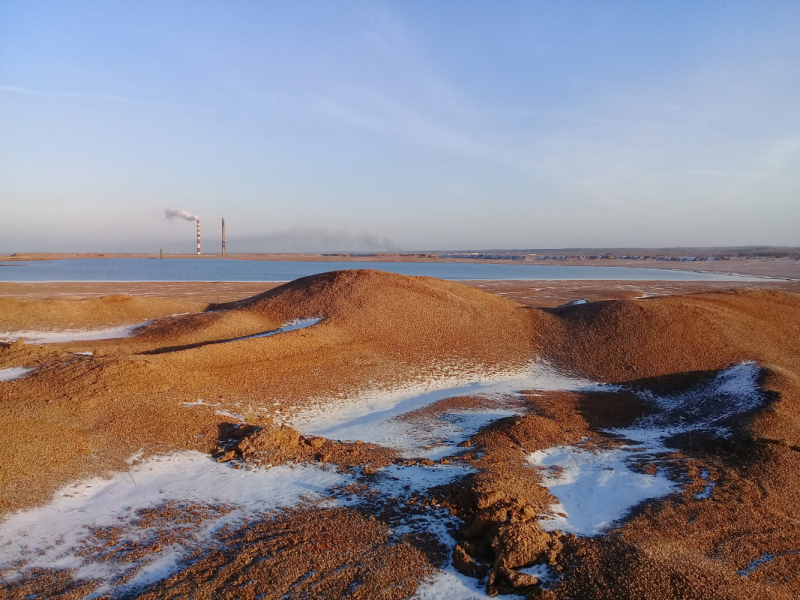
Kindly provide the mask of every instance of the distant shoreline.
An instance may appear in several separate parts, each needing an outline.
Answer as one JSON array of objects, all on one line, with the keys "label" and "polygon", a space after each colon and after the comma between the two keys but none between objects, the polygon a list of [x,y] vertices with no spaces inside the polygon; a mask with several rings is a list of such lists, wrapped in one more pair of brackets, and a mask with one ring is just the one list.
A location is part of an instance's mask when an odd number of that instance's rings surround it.
[{"label": "distant shoreline", "polygon": [[[641,258],[581,258],[577,255],[564,254],[559,260],[535,258],[529,255],[521,259],[443,257],[432,253],[378,253],[374,254],[314,253],[265,253],[261,254],[170,254],[163,257],[171,259],[205,259],[267,261],[340,262],[401,262],[505,264],[583,266],[630,267],[701,272],[706,273],[733,274],[790,280],[800,280],[800,259],[791,257],[747,257],[727,259],[684,261]],[[113,258],[142,258],[159,259],[159,254],[83,253],[22,253],[0,257],[0,262],[12,263],[26,261]],[[466,253],[447,253],[462,255]]]}]

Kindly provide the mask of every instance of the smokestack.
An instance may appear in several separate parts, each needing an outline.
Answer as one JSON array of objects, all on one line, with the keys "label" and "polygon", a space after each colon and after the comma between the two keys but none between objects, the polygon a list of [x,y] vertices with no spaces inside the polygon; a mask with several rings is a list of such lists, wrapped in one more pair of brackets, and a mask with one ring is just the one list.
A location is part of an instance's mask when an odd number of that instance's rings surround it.
[{"label": "smokestack", "polygon": [[222,255],[226,255],[225,234],[225,219],[223,218],[221,219],[222,227]]},{"label": "smokestack", "polygon": [[197,227],[197,255],[200,255],[201,253],[200,230],[200,222],[199,217],[196,221]]}]

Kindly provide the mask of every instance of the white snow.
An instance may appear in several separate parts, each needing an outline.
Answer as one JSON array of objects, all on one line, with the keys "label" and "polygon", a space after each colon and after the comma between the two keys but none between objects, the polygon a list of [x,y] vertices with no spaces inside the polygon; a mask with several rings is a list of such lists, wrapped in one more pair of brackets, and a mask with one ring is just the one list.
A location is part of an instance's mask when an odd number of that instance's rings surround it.
[{"label": "white snow", "polygon": [[558,577],[558,573],[551,566],[544,564],[536,564],[532,566],[516,569],[520,573],[531,575],[537,577],[542,584],[546,587],[548,583],[555,581]]},{"label": "white snow", "polygon": [[[483,585],[479,584],[478,580],[467,577],[455,571],[451,566],[432,575],[428,581],[420,585],[412,599],[417,600],[483,600],[491,597],[486,593]],[[503,600],[523,600],[525,596],[513,595],[504,595]]]},{"label": "white snow", "polygon": [[761,370],[755,362],[745,362],[719,372],[712,380],[684,393],[662,396],[647,392],[639,394],[645,399],[655,403],[660,410],[655,414],[639,420],[630,428],[610,431],[636,440],[660,439],[679,433],[701,430],[711,430],[723,437],[729,435],[729,430],[721,424],[725,419],[757,407],[765,400],[758,386],[758,378]]},{"label": "white snow", "polygon": [[310,317],[312,318],[296,319],[289,322],[277,329],[266,332],[241,337],[228,340],[230,342],[267,337],[287,332],[306,328],[317,324],[323,320],[323,318],[317,317]]},{"label": "white snow", "polygon": [[[269,469],[233,469],[229,463],[218,464],[205,454],[189,451],[153,457],[140,462],[128,471],[114,474],[110,479],[95,478],[74,483],[61,488],[47,505],[15,513],[0,521],[0,571],[22,560],[26,561],[25,568],[75,568],[77,578],[97,578],[108,580],[138,567],[142,568],[127,585],[114,587],[115,593],[157,581],[177,570],[179,561],[194,548],[207,547],[216,531],[225,525],[240,523],[244,518],[278,508],[297,504],[304,498],[319,498],[333,485],[345,485],[353,480],[351,476],[338,474],[332,469],[314,466],[282,466]],[[91,533],[86,527],[125,527],[125,536],[135,540],[153,532],[135,527],[136,510],[155,507],[167,501],[182,501],[215,505],[225,504],[234,508],[233,512],[202,522],[193,533],[194,539],[162,549],[148,564],[113,561],[101,562],[79,556],[78,551],[88,543]],[[110,590],[110,584],[94,591],[98,595]],[[129,459],[131,463],[138,462],[142,456],[138,452]]]},{"label": "white snow", "polygon": [[[582,535],[595,535],[622,517],[634,506],[647,499],[663,496],[678,488],[661,472],[651,475],[634,472],[629,465],[631,461],[669,451],[663,441],[674,434],[705,429],[721,436],[729,435],[729,430],[721,424],[727,418],[755,408],[764,401],[758,386],[759,367],[753,362],[746,362],[721,371],[710,381],[684,393],[668,396],[659,396],[645,391],[640,395],[656,404],[660,411],[650,416],[640,419],[631,427],[608,430],[612,434],[638,442],[636,446],[626,446],[596,451],[585,450],[577,446],[568,447],[558,446],[535,452],[529,456],[529,461],[536,466],[546,468],[557,466],[564,470],[560,473],[551,469],[542,472],[543,483],[560,502],[550,507],[551,514],[541,516],[542,528],[550,530],[558,529]],[[697,500],[710,497],[714,484],[709,482],[705,490],[696,495]],[[558,516],[559,511],[567,517]]]},{"label": "white snow", "polygon": [[744,568],[737,571],[737,574],[743,577],[748,577],[756,570],[762,565],[770,563],[775,558],[774,555],[769,554],[765,553],[758,558],[752,561]]},{"label": "white snow", "polygon": [[[626,447],[595,451],[574,447],[557,446],[530,454],[529,460],[533,465],[545,468],[555,466],[561,467],[564,471],[544,470],[541,481],[560,502],[550,508],[552,514],[540,521],[542,528],[549,531],[558,530],[588,536],[597,534],[617,520],[622,518],[634,506],[647,499],[663,496],[676,489],[676,485],[663,474],[649,475],[635,472],[629,468],[628,462],[636,453],[625,451]],[[566,518],[555,513],[565,513]]]},{"label": "white snow", "polygon": [[203,399],[199,399],[193,402],[182,402],[182,404],[187,407],[200,406],[208,406],[212,407],[221,405],[219,403],[213,404],[205,402]]},{"label": "white snow", "polygon": [[470,473],[471,469],[460,466],[448,465],[437,465],[429,467],[417,466],[406,467],[395,465],[391,465],[377,470],[381,475],[376,483],[370,483],[371,487],[381,490],[385,495],[397,497],[415,491],[424,491],[431,487],[448,483],[457,477]]},{"label": "white snow", "polygon": [[8,381],[19,378],[23,376],[29,372],[33,370],[22,367],[12,367],[10,368],[0,369],[0,381]]},{"label": "white snow", "polygon": [[519,410],[499,408],[495,409],[482,409],[450,411],[440,416],[433,427],[422,427],[413,422],[409,423],[392,416],[387,417],[376,422],[365,421],[346,424],[316,433],[330,438],[344,440],[359,440],[397,449],[401,451],[404,456],[428,458],[434,460],[447,456],[455,451],[457,444],[465,440],[484,426],[497,419],[519,413]]},{"label": "white snow", "polygon": [[150,323],[150,321],[117,327],[93,330],[75,330],[45,331],[25,330],[9,332],[0,332],[0,339],[11,341],[21,338],[27,343],[39,344],[102,340],[130,337],[136,329]]},{"label": "white snow", "polygon": [[570,377],[561,373],[543,361],[537,361],[523,368],[498,373],[466,372],[455,367],[452,374],[390,389],[365,391],[350,398],[327,398],[321,407],[306,409],[287,419],[287,423],[303,432],[339,439],[359,439],[369,441],[365,436],[369,436],[378,423],[448,398],[459,396],[485,396],[510,394],[523,390],[597,391],[601,390],[612,391],[616,387],[600,385],[583,379]]},{"label": "white snow", "polygon": [[713,492],[714,487],[716,486],[716,482],[709,480],[709,471],[701,471],[701,478],[705,479],[707,482],[706,486],[703,491],[695,494],[695,499],[698,500],[710,498]]},{"label": "white snow", "polygon": [[[522,370],[491,374],[469,373],[435,379],[395,389],[365,392],[350,398],[328,398],[323,409],[317,408],[307,409],[286,419],[286,423],[307,435],[317,435],[340,440],[360,440],[398,449],[408,456],[438,459],[453,452],[456,445],[473,434],[481,427],[499,418],[520,413],[519,405],[502,401],[504,397],[519,396],[519,390],[560,390],[581,391],[614,390],[616,386],[604,386],[586,380],[565,376],[543,361],[537,361]],[[493,399],[493,407],[451,410],[439,416],[434,427],[422,427],[412,421],[408,422],[398,417],[445,399],[459,396],[477,396]]]}]

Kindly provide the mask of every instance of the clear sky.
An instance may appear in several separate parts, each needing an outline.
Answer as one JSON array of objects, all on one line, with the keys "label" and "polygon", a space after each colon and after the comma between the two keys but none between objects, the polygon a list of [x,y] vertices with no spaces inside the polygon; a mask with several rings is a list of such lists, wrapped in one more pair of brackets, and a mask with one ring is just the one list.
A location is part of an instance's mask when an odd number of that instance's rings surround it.
[{"label": "clear sky", "polygon": [[439,0],[383,2],[291,1],[4,1],[0,3],[0,252],[63,251],[193,251],[194,223],[164,218],[164,209],[182,209],[201,216],[205,250],[218,251],[219,217],[226,217],[229,251],[516,248],[548,247],[800,244],[800,2],[666,1],[567,2]]}]

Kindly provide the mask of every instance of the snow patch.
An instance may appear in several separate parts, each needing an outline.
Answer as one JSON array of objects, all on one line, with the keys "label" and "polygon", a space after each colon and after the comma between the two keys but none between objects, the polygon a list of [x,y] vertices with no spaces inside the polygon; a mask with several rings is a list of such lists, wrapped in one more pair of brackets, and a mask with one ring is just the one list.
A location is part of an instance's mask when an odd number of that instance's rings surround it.
[{"label": "snow patch", "polygon": [[539,580],[543,588],[547,589],[547,585],[557,580],[560,577],[553,567],[545,564],[536,564],[532,566],[516,569],[518,572],[534,576]]},{"label": "snow patch", "polygon": [[631,460],[640,457],[641,453],[628,451],[629,447],[624,447],[594,451],[573,447],[558,446],[532,453],[528,459],[533,465],[543,468],[542,483],[560,501],[549,508],[551,513],[540,518],[541,527],[547,531],[560,530],[586,536],[597,535],[614,522],[624,517],[632,507],[647,499],[660,497],[674,491],[678,487],[661,473],[651,475],[634,472],[629,465]]},{"label": "snow patch", "polygon": [[716,482],[710,480],[709,477],[710,475],[708,471],[702,471],[700,475],[702,479],[706,480],[707,482],[706,486],[703,491],[695,494],[695,499],[700,500],[710,498],[713,492],[714,487],[716,486]]},{"label": "snow patch", "polygon": [[0,381],[8,381],[16,379],[22,377],[32,370],[34,370],[22,367],[12,367],[10,368],[0,369]]},{"label": "snow patch", "polygon": [[324,319],[320,317],[311,317],[313,318],[296,319],[289,322],[277,329],[266,332],[236,338],[226,341],[232,342],[258,338],[269,337],[278,334],[310,327],[317,324]]},{"label": "snow patch", "polygon": [[648,391],[640,393],[641,397],[654,403],[660,409],[657,413],[639,420],[630,428],[610,431],[643,441],[647,439],[662,439],[671,435],[693,431],[703,430],[712,431],[722,437],[727,437],[731,432],[722,424],[726,419],[759,407],[764,401],[764,396],[758,386],[760,369],[755,362],[745,362],[719,372],[712,380],[686,392],[680,394],[660,396]]},{"label": "snow patch", "polygon": [[[454,599],[465,600],[483,600],[491,597],[486,593],[483,585],[477,580],[463,575],[451,567],[436,573],[430,577],[428,581],[421,584],[412,598],[414,600],[450,600]],[[524,600],[525,596],[513,595],[504,595],[503,599],[514,600]]]},{"label": "snow patch", "polygon": [[[338,474],[333,469],[316,466],[281,466],[268,469],[233,469],[229,463],[219,464],[196,450],[153,457],[142,461],[128,471],[116,473],[109,479],[93,478],[69,484],[56,492],[52,501],[44,506],[11,514],[0,522],[0,571],[25,560],[24,568],[72,568],[77,579],[98,578],[107,582],[92,594],[101,595],[113,589],[115,595],[159,580],[178,570],[180,562],[194,549],[208,547],[217,531],[224,526],[241,524],[246,517],[261,515],[272,509],[296,505],[304,499],[320,498],[334,485],[345,485],[353,481],[351,476]],[[123,527],[125,536],[133,540],[153,532],[151,527],[144,531],[136,526],[137,510],[156,507],[170,501],[176,501],[216,506],[225,505],[232,510],[198,524],[190,537],[140,561],[129,562],[92,560],[93,554],[84,557],[79,555],[80,550],[93,542],[90,528]],[[111,580],[139,568],[133,578],[123,585],[112,586]],[[179,525],[166,523],[155,526],[173,530]],[[141,458],[136,454],[131,463]]]},{"label": "snow patch", "polygon": [[10,341],[22,338],[26,343],[38,344],[59,343],[78,341],[92,341],[130,337],[137,329],[152,322],[147,321],[138,324],[94,330],[78,330],[44,331],[26,330],[10,332],[0,332],[0,338]]},{"label": "snow patch", "polygon": [[758,558],[752,561],[744,568],[737,571],[737,574],[743,577],[748,577],[756,570],[760,567],[771,562],[775,558],[774,555],[764,553]]},{"label": "snow patch", "polygon": [[[615,386],[598,384],[587,380],[567,376],[543,361],[538,361],[518,369],[495,373],[487,373],[476,370],[466,373],[457,366],[452,369],[455,375],[445,375],[408,385],[386,390],[369,390],[346,399],[336,398],[326,398],[318,407],[307,409],[287,418],[287,423],[305,433],[334,437],[346,434],[352,436],[357,431],[366,434],[378,423],[448,398],[459,396],[487,396],[509,394],[530,389],[549,391],[611,391],[619,389]],[[441,370],[448,371],[445,365]]]},{"label": "snow patch", "polygon": [[[723,424],[726,419],[758,407],[765,399],[758,386],[759,368],[755,362],[746,362],[721,371],[710,381],[684,393],[660,396],[648,391],[639,394],[661,409],[654,414],[636,421],[632,427],[607,430],[611,434],[636,441],[638,445],[591,451],[575,446],[557,446],[532,453],[528,458],[531,463],[545,470],[542,475],[543,483],[559,501],[550,508],[550,514],[540,516],[542,528],[548,530],[562,530],[588,536],[595,535],[626,515],[630,509],[644,500],[663,496],[677,489],[678,485],[658,471],[652,476],[631,470],[631,462],[648,459],[657,454],[670,451],[663,441],[674,435],[691,431],[709,431],[720,436],[730,436],[730,430]],[[694,497],[699,500],[710,497],[715,484],[709,481],[705,489]]]},{"label": "snow patch", "polygon": [[192,402],[182,402],[181,404],[187,407],[200,406],[208,406],[212,407],[221,405],[219,403],[213,404],[205,402],[202,398]]}]

